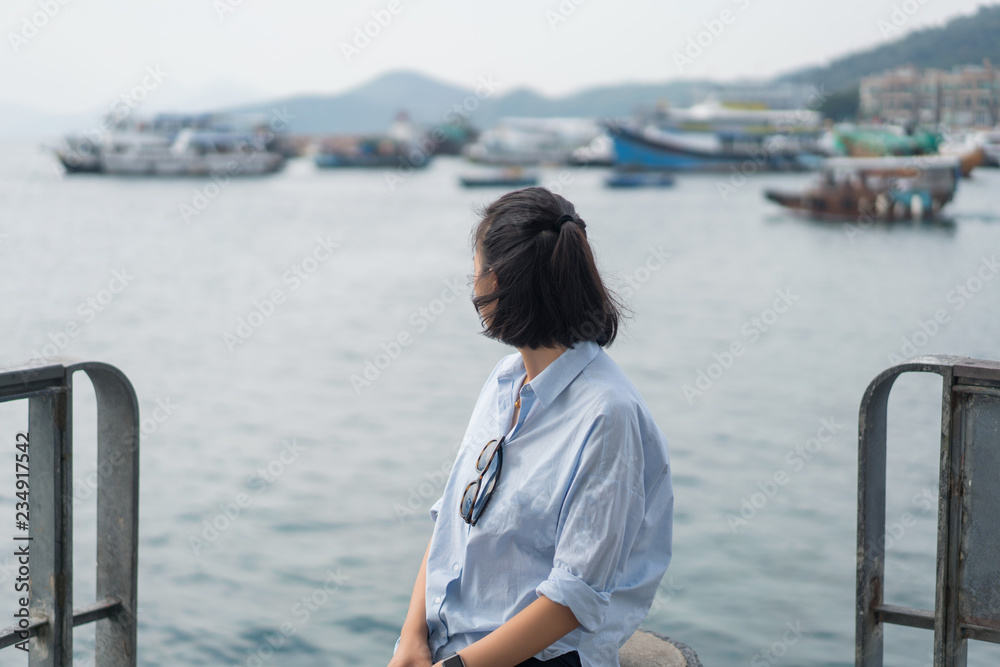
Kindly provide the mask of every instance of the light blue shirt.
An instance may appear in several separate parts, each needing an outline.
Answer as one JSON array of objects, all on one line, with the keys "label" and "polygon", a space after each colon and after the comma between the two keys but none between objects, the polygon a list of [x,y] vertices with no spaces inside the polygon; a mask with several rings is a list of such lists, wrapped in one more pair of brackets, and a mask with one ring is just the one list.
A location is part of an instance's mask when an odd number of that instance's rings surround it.
[{"label": "light blue shirt", "polygon": [[[442,496],[429,511],[435,521],[426,572],[426,615],[431,653],[436,662],[486,636],[542,595],[569,608],[581,625],[535,656],[543,661],[576,649],[584,667],[617,667],[619,649],[644,619],[671,558],[673,495],[666,439],[631,380],[595,341],[584,341],[567,350],[520,390],[521,404],[517,423],[511,426],[518,389],[527,375],[519,352],[502,358],[481,392]],[[488,440],[504,436],[502,469],[497,489],[476,526],[469,526],[459,514],[459,501],[467,485],[478,477],[474,463]]]}]

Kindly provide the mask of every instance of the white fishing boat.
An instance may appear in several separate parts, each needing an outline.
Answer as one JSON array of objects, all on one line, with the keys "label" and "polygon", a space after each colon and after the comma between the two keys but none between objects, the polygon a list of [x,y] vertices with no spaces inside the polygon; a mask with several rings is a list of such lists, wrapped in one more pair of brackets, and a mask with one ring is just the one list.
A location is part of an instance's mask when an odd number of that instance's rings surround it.
[{"label": "white fishing boat", "polygon": [[259,175],[277,171],[284,163],[283,156],[268,151],[262,140],[255,136],[221,132],[209,132],[184,129],[170,142],[159,140],[155,137],[132,136],[116,137],[101,155],[102,172],[107,174],[172,176],[221,174],[234,175]]},{"label": "white fishing boat", "polygon": [[157,123],[137,123],[115,123],[108,132],[97,133],[92,137],[81,135],[70,136],[54,151],[68,173],[86,172],[119,175],[152,176],[195,176],[217,174],[232,176],[268,174],[283,168],[285,157],[270,149],[264,135],[254,132],[237,132],[205,126],[163,130]]},{"label": "white fishing boat", "polygon": [[482,133],[476,142],[465,147],[462,154],[471,161],[484,164],[501,165],[537,166],[543,164],[566,164],[575,150],[587,145],[602,133],[602,126],[596,120],[581,118],[504,118],[493,128]]}]

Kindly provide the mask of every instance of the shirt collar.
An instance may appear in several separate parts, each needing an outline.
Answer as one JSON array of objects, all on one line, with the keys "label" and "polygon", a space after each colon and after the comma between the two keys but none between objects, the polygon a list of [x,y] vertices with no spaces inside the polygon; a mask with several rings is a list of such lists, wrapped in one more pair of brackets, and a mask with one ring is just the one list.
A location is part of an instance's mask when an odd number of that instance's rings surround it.
[{"label": "shirt collar", "polygon": [[[579,341],[565,351],[527,384],[527,388],[531,389],[542,406],[548,407],[561,393],[597,355],[601,347],[593,340],[587,341]],[[499,378],[518,376],[526,371],[521,355],[517,354],[510,369]]]}]

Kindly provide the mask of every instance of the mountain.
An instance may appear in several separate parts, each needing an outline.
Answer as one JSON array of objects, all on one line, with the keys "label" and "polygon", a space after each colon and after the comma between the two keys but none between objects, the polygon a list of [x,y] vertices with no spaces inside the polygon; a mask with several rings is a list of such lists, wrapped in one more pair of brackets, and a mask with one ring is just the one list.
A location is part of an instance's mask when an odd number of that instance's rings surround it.
[{"label": "mountain", "polygon": [[[685,107],[720,89],[738,90],[740,86],[820,86],[830,97],[820,110],[838,119],[852,116],[857,107],[857,85],[862,76],[903,65],[946,68],[962,64],[980,64],[985,57],[1000,65],[1000,5],[981,7],[975,14],[957,17],[940,27],[917,30],[874,48],[840,57],[825,65],[794,70],[771,81],[749,82],[676,81],[659,83],[627,83],[595,87],[556,99],[526,88],[510,89],[499,81],[495,91],[487,95],[488,79],[468,87],[456,86],[413,71],[392,72],[344,93],[299,95],[250,104],[237,102],[248,97],[248,89],[216,85],[214,95],[204,97],[205,108],[220,108],[230,112],[287,113],[291,118],[288,132],[310,134],[343,133],[374,133],[384,131],[398,112],[405,109],[416,122],[431,125],[451,121],[457,111],[477,127],[489,128],[504,116],[575,117],[611,117],[629,115],[664,101],[675,107]],[[0,135],[57,134],[96,126],[101,112],[56,116],[0,103]],[[893,12],[879,26],[888,39],[903,32],[909,19],[901,4],[893,4]],[[165,97],[149,107],[150,111],[181,99]],[[184,110],[193,110],[197,107],[185,96]]]},{"label": "mountain", "polygon": [[234,112],[269,113],[274,109],[286,110],[291,117],[289,131],[295,133],[360,133],[384,131],[398,112],[404,110],[416,121],[425,124],[436,124],[452,121],[456,112],[478,127],[490,127],[505,116],[574,117],[605,117],[627,115],[635,112],[637,106],[651,106],[659,100],[669,100],[672,105],[686,106],[694,100],[696,90],[714,85],[709,82],[673,82],[662,84],[626,84],[589,89],[566,97],[552,98],[527,88],[518,88],[504,92],[504,83],[483,78],[472,90],[442,82],[420,73],[403,71],[386,74],[358,88],[336,95],[306,95],[274,100],[268,103],[238,106],[226,110]]},{"label": "mountain", "polygon": [[[917,30],[883,45],[861,52],[847,55],[823,66],[800,69],[779,77],[777,81],[784,81],[822,86],[826,91],[841,91],[857,86],[861,77],[908,64],[921,68],[936,68],[949,69],[955,65],[980,64],[984,58],[1000,65],[1000,5],[982,6],[974,15],[956,17],[942,26]],[[900,5],[893,4],[894,12],[878,25],[887,38],[901,33],[909,17]]]},{"label": "mountain", "polygon": [[288,132],[309,134],[316,133],[380,132],[385,130],[399,111],[406,110],[414,119],[424,123],[441,122],[444,115],[454,104],[462,102],[470,93],[462,88],[445,83],[418,73],[402,71],[387,74],[357,88],[337,95],[302,95],[225,109],[231,112],[271,113],[275,108],[291,116]]},{"label": "mountain", "polygon": [[593,88],[555,99],[523,87],[478,99],[473,91],[446,84],[416,72],[396,72],[381,77],[361,87],[339,95],[290,98],[267,105],[256,105],[242,110],[264,111],[284,105],[295,115],[289,131],[308,133],[337,132],[378,132],[384,130],[398,111],[405,108],[417,122],[431,124],[443,122],[450,111],[467,100],[476,100],[475,109],[467,117],[473,125],[483,128],[490,127],[506,116],[569,117],[611,117],[629,115],[664,101],[675,107],[685,107],[720,89],[738,90],[740,86],[816,86],[828,94],[821,111],[837,119],[851,118],[858,108],[858,82],[863,76],[904,65],[945,68],[965,64],[979,64],[986,58],[1000,65],[1000,5],[982,6],[975,14],[956,17],[942,26],[902,34],[910,18],[898,3],[879,26],[888,39],[900,37],[874,48],[840,57],[825,65],[799,69],[769,81],[747,82],[678,81],[650,84],[627,83]]},{"label": "mountain", "polygon": [[470,90],[442,82],[417,72],[394,72],[382,76],[360,87],[341,94],[298,96],[226,109],[233,112],[270,113],[273,109],[284,110],[292,117],[288,130],[294,133],[371,133],[384,131],[398,112],[404,110],[417,122],[430,125],[452,121],[457,113],[479,128],[494,126],[504,116],[561,117],[609,117],[630,115],[640,107],[650,108],[660,101],[667,101],[674,106],[687,106],[701,97],[703,92],[719,85],[708,81],[687,81],[656,84],[625,84],[593,88],[560,98],[548,97],[528,88],[489,93],[491,86],[497,91],[504,91],[503,83],[485,79]]}]

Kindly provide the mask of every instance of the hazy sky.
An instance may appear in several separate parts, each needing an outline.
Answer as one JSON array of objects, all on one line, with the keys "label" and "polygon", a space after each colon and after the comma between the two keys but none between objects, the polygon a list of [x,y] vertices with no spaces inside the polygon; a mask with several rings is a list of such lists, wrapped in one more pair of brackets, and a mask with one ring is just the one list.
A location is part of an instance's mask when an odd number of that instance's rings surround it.
[{"label": "hazy sky", "polygon": [[[353,87],[385,72],[406,67],[470,88],[482,76],[491,77],[506,90],[525,85],[555,96],[596,84],[709,77],[721,79],[768,76],[804,65],[815,64],[975,10],[982,0],[717,0],[706,2],[657,2],[650,0],[512,0],[503,1],[371,0],[353,3],[318,0],[3,0],[0,12],[4,41],[0,63],[0,102],[56,113],[75,113],[107,106],[146,79],[150,107],[180,105],[203,99],[213,104],[254,100],[304,92],[329,93]],[[703,52],[678,65],[677,58],[702,31]],[[370,42],[356,41],[356,30],[369,23]]]}]

